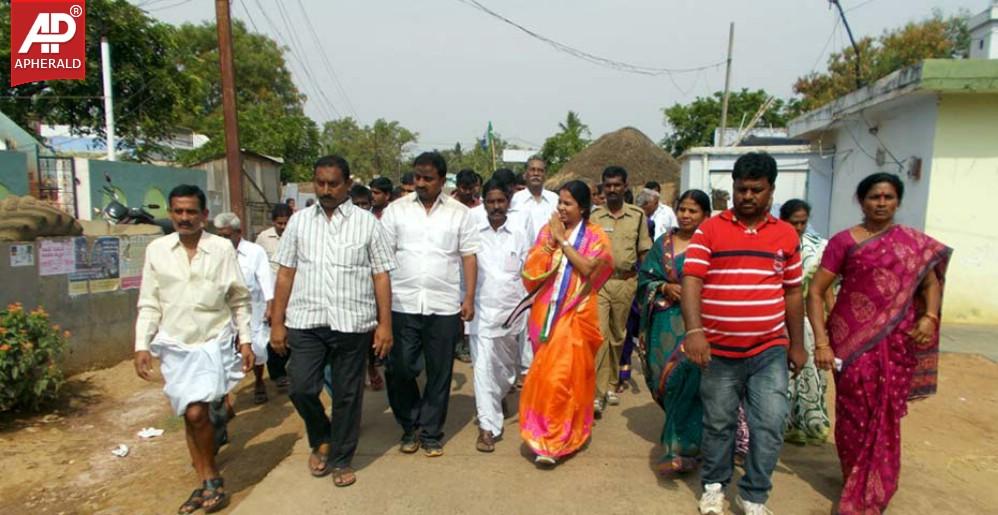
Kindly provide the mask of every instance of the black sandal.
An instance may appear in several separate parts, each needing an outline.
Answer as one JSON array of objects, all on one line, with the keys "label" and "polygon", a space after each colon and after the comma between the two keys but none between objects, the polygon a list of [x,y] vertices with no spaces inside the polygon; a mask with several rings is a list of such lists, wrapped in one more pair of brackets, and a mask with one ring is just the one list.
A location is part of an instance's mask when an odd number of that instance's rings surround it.
[{"label": "black sandal", "polygon": [[224,482],[223,478],[220,477],[204,481],[204,495],[201,507],[204,509],[205,513],[213,513],[221,510],[228,506],[230,498],[227,493],[219,490],[224,486]]},{"label": "black sandal", "polygon": [[193,513],[202,508],[204,500],[204,488],[199,488],[192,491],[190,497],[178,508],[177,515],[187,515]]}]

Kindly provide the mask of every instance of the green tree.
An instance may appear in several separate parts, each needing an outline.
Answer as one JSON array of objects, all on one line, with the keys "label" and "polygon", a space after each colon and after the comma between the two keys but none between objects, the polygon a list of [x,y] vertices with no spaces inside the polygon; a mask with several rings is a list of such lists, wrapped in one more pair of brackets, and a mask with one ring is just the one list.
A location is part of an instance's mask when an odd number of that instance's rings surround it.
[{"label": "green tree", "polygon": [[591,141],[589,138],[591,134],[587,125],[582,122],[577,113],[569,111],[564,122],[559,123],[559,132],[546,139],[540,153],[547,163],[547,173],[553,176],[569,160],[588,146]]},{"label": "green tree", "polygon": [[[305,115],[303,108],[305,98],[295,86],[283,55],[284,49],[268,36],[249,32],[241,21],[234,20],[232,26],[234,63],[237,85],[237,105],[241,147],[283,158],[282,179],[296,181],[309,179],[312,165],[320,150],[319,129],[315,122]],[[174,126],[187,128],[208,136],[211,140],[201,148],[180,154],[181,163],[190,164],[224,153],[224,129],[216,27],[214,23],[206,22],[200,25],[184,24],[176,29],[178,44],[177,55],[185,64],[185,69],[192,77],[193,87],[189,90],[190,101],[174,114]]]},{"label": "green tree", "polygon": [[396,180],[407,166],[405,150],[408,145],[416,141],[418,134],[407,129],[398,122],[379,119],[370,126],[361,126],[351,116],[326,123],[321,134],[320,145],[324,153],[338,154],[347,159],[351,166],[352,173],[366,181],[378,174]]},{"label": "green tree", "polygon": [[[174,113],[188,109],[189,93],[193,83],[182,54],[178,54],[177,34],[172,26],[157,21],[123,0],[88,0],[87,5],[86,44],[86,79],[78,81],[48,81],[28,83],[11,88],[9,77],[11,50],[8,44],[0,45],[0,88],[0,109],[22,127],[31,127],[36,122],[69,125],[74,132],[105,137],[100,45],[101,35],[107,36],[111,46],[116,136],[122,145],[136,150],[133,157],[141,159],[157,149],[156,140],[167,136],[172,132]],[[10,34],[10,1],[0,4],[0,34]]]},{"label": "green tree", "polygon": [[[966,12],[946,19],[937,11],[931,18],[918,22],[909,23],[902,27],[885,32],[878,37],[865,37],[857,41],[861,57],[860,66],[863,83],[870,83],[904,67],[915,64],[925,59],[966,56],[969,50],[970,40]],[[842,51],[829,55],[826,72],[820,73],[815,72],[798,78],[793,89],[800,96],[792,102],[795,112],[805,112],[819,107],[856,89],[856,75],[855,70],[856,54],[851,46]]]},{"label": "green tree", "polygon": [[[667,124],[672,130],[660,144],[675,156],[682,154],[686,149],[697,146],[712,146],[715,129],[720,127],[720,123],[722,108],[723,92],[715,92],[712,96],[696,98],[692,103],[684,105],[677,103],[671,107],[663,109]],[[763,90],[743,90],[731,93],[728,108],[728,127],[738,128],[741,123],[747,123],[771,95]],[[757,126],[784,127],[789,119],[785,101],[776,99],[770,109],[765,112]]]}]

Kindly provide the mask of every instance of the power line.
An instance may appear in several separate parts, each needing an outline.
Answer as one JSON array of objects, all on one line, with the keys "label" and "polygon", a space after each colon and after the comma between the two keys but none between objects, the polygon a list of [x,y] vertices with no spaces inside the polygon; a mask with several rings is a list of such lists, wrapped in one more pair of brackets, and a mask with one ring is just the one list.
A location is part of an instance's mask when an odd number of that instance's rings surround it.
[{"label": "power line", "polygon": [[[261,4],[259,0],[254,0],[254,2],[268,24],[282,44],[287,48],[289,55],[296,61],[304,76],[303,82],[303,86],[311,86],[309,89],[316,90],[316,86],[310,72],[303,62],[298,56],[295,50],[283,37],[281,32]],[[335,107],[324,95],[320,87],[315,98],[316,104],[320,111],[325,110],[325,112],[321,114],[329,119],[335,119],[341,117]],[[335,112],[335,117],[330,113]],[[322,103],[325,98],[326,104]]]},{"label": "power line", "polygon": [[846,12],[850,12],[861,8],[877,0],[866,0],[866,1],[846,9]]},{"label": "power line", "polygon": [[360,118],[353,104],[342,85],[333,67],[330,62],[329,58],[315,29],[311,23],[310,18],[301,0],[297,0],[297,3],[305,20],[310,33],[316,46],[319,50],[320,56],[325,65],[326,70],[333,80],[337,88],[349,107],[355,118]]},{"label": "power line", "polygon": [[246,14],[247,19],[248,19],[253,27],[255,32],[259,34],[262,34],[257,25],[248,8],[243,0],[240,0],[240,4]]},{"label": "power line", "polygon": [[297,37],[297,33],[294,29],[287,12],[284,7],[282,2],[277,1],[278,13],[288,33],[288,38],[291,42],[292,53],[297,53],[297,59],[302,70],[312,82],[315,88],[313,88],[336,113],[339,118],[343,115],[335,108],[335,104],[330,100],[321,84],[313,75],[303,55],[308,54],[304,50],[305,46],[301,44]]},{"label": "power line", "polygon": [[146,8],[146,12],[155,12],[164,10],[180,6],[191,2],[194,0],[182,0],[176,3],[157,7],[153,8]]},{"label": "power line", "polygon": [[588,62],[620,71],[630,73],[653,76],[695,72],[720,66],[725,64],[725,60],[697,67],[683,68],[675,68],[653,67],[632,64],[595,55],[570,46],[542,35],[490,9],[476,0],[456,0],[462,3],[475,8],[519,30],[536,39],[545,43],[559,51]]},{"label": "power line", "polygon": [[811,71],[812,75],[816,70],[822,58],[825,54],[832,41],[837,33],[840,22],[840,19],[836,17],[832,30],[823,47],[821,51],[815,61],[812,67]]}]

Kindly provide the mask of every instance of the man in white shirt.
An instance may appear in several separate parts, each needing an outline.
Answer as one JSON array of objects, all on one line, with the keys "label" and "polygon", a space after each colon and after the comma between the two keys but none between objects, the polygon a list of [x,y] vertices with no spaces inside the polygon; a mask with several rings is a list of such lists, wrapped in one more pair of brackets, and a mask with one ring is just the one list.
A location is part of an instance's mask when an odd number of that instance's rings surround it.
[{"label": "man in white shirt", "polygon": [[258,404],[265,403],[268,399],[263,376],[264,366],[268,361],[269,327],[266,320],[273,297],[274,281],[266,252],[263,248],[242,238],[241,221],[235,213],[227,212],[215,216],[214,221],[217,235],[230,240],[235,248],[243,279],[250,293],[252,346],[255,358],[254,373],[254,402]]},{"label": "man in white shirt", "polygon": [[[539,156],[532,156],[526,164],[526,189],[513,194],[510,211],[522,212],[527,221],[528,229],[527,234],[529,241],[533,244],[542,228],[546,225],[557,208],[559,197],[557,193],[544,189],[543,185],[546,177],[546,162]],[[531,344],[525,336],[521,338],[521,374],[526,374],[532,362],[533,356],[533,349]]]},{"label": "man in white shirt", "polygon": [[[446,176],[446,162],[438,152],[425,152],[414,160],[415,191],[388,205],[381,219],[400,265],[392,274],[392,322],[395,344],[388,358],[386,372],[388,397],[396,420],[403,429],[400,448],[403,453],[415,453],[421,445],[428,457],[443,455],[442,438],[449,400],[455,345],[463,330],[462,321],[474,319],[474,303],[477,280],[477,264],[475,254],[480,250],[479,239],[467,207],[442,191]],[[426,386],[421,394],[416,379],[426,366]],[[465,291],[462,299],[459,275],[463,274]]]},{"label": "man in white shirt", "polygon": [[645,190],[650,190],[650,193],[654,194],[655,208],[649,212],[649,210],[645,210],[648,217],[654,224],[655,231],[652,237],[653,241],[658,239],[658,237],[671,231],[678,226],[678,220],[673,209],[669,206],[661,202],[661,185],[655,181],[648,181],[645,185]]},{"label": "man in white shirt", "polygon": [[[203,483],[180,508],[180,512],[192,512],[203,508],[207,512],[218,511],[228,504],[229,498],[215,461],[218,444],[211,414],[213,404],[218,404],[254,365],[250,326],[250,296],[241,275],[235,249],[228,241],[202,230],[208,215],[205,193],[198,186],[182,185],[173,189],[168,196],[169,214],[176,232],[156,239],[147,246],[138,303],[134,363],[137,376],[152,382],[152,356],[160,359],[165,393],[175,413],[184,417],[188,449],[195,469]],[[233,340],[238,334],[239,354],[232,348]]]},{"label": "man in white shirt", "polygon": [[535,156],[528,159],[526,174],[527,189],[514,194],[510,209],[525,211],[530,220],[530,231],[527,235],[533,243],[540,231],[551,217],[552,213],[557,209],[558,199],[558,194],[543,188],[546,172],[546,163],[541,157]]},{"label": "man in white shirt", "polygon": [[[271,213],[272,227],[261,232],[257,237],[256,244],[261,246],[265,250],[270,263],[272,280],[276,283],[277,274],[280,265],[274,260],[279,246],[280,239],[293,212],[288,204],[274,204]],[[276,353],[270,345],[268,335],[266,368],[269,376],[281,392],[289,386],[289,381],[287,377],[286,366],[289,356],[289,352],[283,356]],[[270,316],[268,311],[266,318],[268,326]]]},{"label": "man in white shirt", "polygon": [[[391,285],[389,273],[396,265],[386,234],[374,215],[353,205],[349,199],[351,180],[348,162],[339,156],[324,156],[314,164],[313,180],[319,203],[298,212],[292,217],[284,234],[276,257],[280,265],[272,313],[271,345],[280,354],[290,345],[295,355],[288,365],[291,400],[305,424],[310,447],[309,470],[316,478],[332,473],[335,486],[349,486],[357,480],[351,464],[359,439],[365,366],[372,340],[376,354],[384,358],[392,346]],[[332,412],[328,418],[319,397],[324,383],[324,369],[331,368]]]},{"label": "man in white shirt", "polygon": [[531,244],[522,228],[508,223],[506,212],[512,195],[510,186],[494,178],[486,183],[482,191],[488,217],[486,222],[477,227],[481,241],[481,249],[477,255],[478,268],[475,307],[476,316],[468,325],[474,374],[474,384],[479,433],[475,448],[482,452],[493,452],[496,441],[503,432],[503,400],[514,384],[519,372],[520,334],[524,332],[526,317],[521,317],[509,327],[502,327],[515,307],[526,295],[520,273]]}]

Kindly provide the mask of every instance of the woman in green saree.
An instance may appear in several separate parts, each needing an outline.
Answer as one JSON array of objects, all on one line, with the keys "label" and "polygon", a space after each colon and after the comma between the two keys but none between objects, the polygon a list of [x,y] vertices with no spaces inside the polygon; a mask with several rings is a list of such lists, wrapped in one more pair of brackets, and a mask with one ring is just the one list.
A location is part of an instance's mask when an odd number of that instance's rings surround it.
[{"label": "woman in green saree", "polygon": [[696,468],[702,431],[702,408],[699,395],[700,369],[686,359],[682,351],[682,340],[685,333],[679,304],[682,270],[687,246],[698,226],[709,217],[711,210],[709,196],[701,190],[689,190],[681,194],[677,210],[678,228],[659,237],[642,263],[639,271],[638,296],[641,312],[641,339],[644,349],[643,363],[646,381],[654,399],[664,409],[666,416],[660,440],[665,451],[658,470],[664,474],[688,472]]}]

